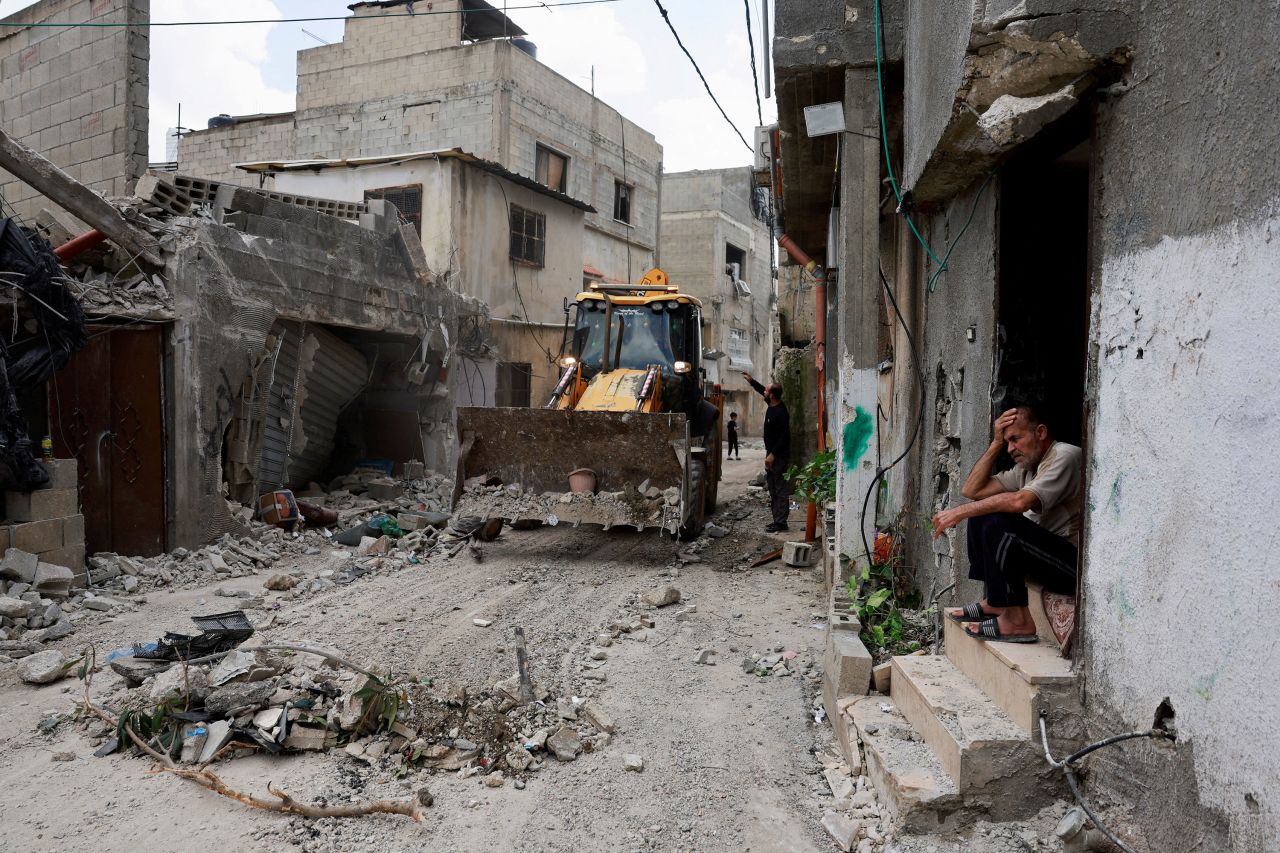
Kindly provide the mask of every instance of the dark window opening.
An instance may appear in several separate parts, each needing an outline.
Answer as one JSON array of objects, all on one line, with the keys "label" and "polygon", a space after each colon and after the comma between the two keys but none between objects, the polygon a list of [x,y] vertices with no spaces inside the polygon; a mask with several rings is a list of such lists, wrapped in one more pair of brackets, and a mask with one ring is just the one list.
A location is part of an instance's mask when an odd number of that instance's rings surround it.
[{"label": "dark window opening", "polygon": [[366,190],[364,194],[365,200],[379,199],[387,201],[395,205],[402,220],[412,224],[419,235],[421,234],[422,184],[407,185]]},{"label": "dark window opening", "polygon": [[503,362],[498,364],[495,394],[495,406],[500,407],[529,407],[531,403],[531,389],[532,369],[530,363],[517,363]]},{"label": "dark window opening", "polygon": [[545,186],[563,193],[567,192],[567,174],[568,158],[539,144],[536,148],[536,180]]},{"label": "dark window opening", "polygon": [[615,181],[615,188],[613,218],[618,221],[631,224],[631,200],[633,187],[620,181]]},{"label": "dark window opening", "polygon": [[544,214],[513,205],[510,209],[510,258],[515,261],[541,267],[545,264],[545,241],[546,219]]}]

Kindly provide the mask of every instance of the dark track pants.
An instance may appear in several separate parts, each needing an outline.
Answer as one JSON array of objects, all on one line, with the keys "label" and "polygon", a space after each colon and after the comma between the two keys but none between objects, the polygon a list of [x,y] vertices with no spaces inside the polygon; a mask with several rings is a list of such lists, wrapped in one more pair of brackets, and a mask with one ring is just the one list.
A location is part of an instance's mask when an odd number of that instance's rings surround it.
[{"label": "dark track pants", "polygon": [[997,513],[970,518],[967,523],[967,545],[970,564],[969,578],[983,581],[987,603],[995,607],[1024,607],[1028,605],[1028,592],[1024,581],[1029,578],[1041,584],[1049,591],[1072,596],[1076,595],[1077,561],[1077,547],[1068,540],[1051,532],[1021,515],[1009,513]]},{"label": "dark track pants", "polygon": [[737,454],[740,459],[739,440],[736,434],[731,434],[728,438],[728,448],[727,457]]},{"label": "dark track pants", "polygon": [[786,524],[789,513],[789,489],[784,474],[789,466],[788,460],[775,458],[773,468],[766,468],[766,483],[769,493],[773,521],[778,524]]}]

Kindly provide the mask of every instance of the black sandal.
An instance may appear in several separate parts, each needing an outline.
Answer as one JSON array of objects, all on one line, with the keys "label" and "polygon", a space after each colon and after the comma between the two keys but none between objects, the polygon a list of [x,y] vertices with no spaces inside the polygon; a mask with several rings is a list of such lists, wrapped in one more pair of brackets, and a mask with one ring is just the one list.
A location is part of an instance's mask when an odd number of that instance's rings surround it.
[{"label": "black sandal", "polygon": [[950,612],[945,613],[948,618],[957,623],[980,622],[990,618],[995,618],[998,614],[990,613],[982,610],[980,602],[975,602],[961,608],[962,612],[962,616],[957,616]]},{"label": "black sandal", "polygon": [[1024,644],[1037,643],[1039,638],[1035,633],[1029,634],[1002,634],[999,628],[997,619],[989,618],[979,623],[977,632],[971,632],[966,628],[965,630],[970,636],[980,640]]}]

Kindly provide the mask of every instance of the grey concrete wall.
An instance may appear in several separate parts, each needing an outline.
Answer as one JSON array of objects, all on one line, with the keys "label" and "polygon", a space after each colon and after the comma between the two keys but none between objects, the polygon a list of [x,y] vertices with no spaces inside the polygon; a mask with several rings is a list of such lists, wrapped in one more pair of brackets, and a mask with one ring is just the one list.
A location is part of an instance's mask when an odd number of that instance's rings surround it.
[{"label": "grey concrete wall", "polygon": [[[1145,4],[1138,21],[1132,79],[1099,109],[1095,312],[1092,337],[1098,373],[1095,421],[1092,426],[1085,562],[1084,660],[1096,730],[1149,726],[1158,704],[1168,696],[1179,735],[1176,751],[1145,749],[1105,757],[1095,782],[1131,804],[1134,823],[1153,849],[1186,849],[1188,837],[1201,839],[1201,849],[1280,850],[1280,745],[1280,682],[1276,678],[1275,617],[1280,601],[1271,540],[1279,470],[1267,448],[1280,437],[1280,402],[1273,343],[1280,331],[1274,271],[1280,267],[1280,204],[1274,47],[1280,39],[1278,10],[1236,0],[1210,7]],[[1137,780],[1162,780],[1146,791]]]},{"label": "grey concrete wall", "polygon": [[[837,68],[847,65],[869,65],[875,62],[875,0],[779,0],[776,4],[773,55],[779,75],[791,74],[801,69]],[[903,13],[906,0],[881,0],[885,49],[888,59],[894,61],[901,58]]]},{"label": "grey concrete wall", "polygon": [[903,65],[904,89],[910,96],[905,100],[903,136],[904,158],[897,178],[905,188],[916,183],[952,117],[952,109],[956,94],[964,79],[964,69],[975,12],[983,0],[906,0],[905,53]]},{"label": "grey concrete wall", "polygon": [[[0,127],[59,166],[75,178],[105,195],[125,195],[147,166],[149,36],[146,27],[37,27],[20,25],[51,22],[137,22],[149,20],[150,0],[45,0],[5,18],[0,31]],[[28,186],[0,170],[0,194],[24,217],[33,221],[40,208],[51,204]]]},{"label": "grey concrete wall", "polygon": [[295,158],[294,114],[288,113],[279,115],[238,122],[234,126],[199,130],[184,135],[180,141],[178,171],[215,181],[250,187],[258,186],[259,176],[237,168],[235,164],[266,160],[287,160]]},{"label": "grey concrete wall", "polygon": [[[761,382],[768,382],[773,359],[769,297],[772,289],[769,229],[766,224],[751,215],[750,199],[751,175],[748,167],[717,170],[697,170],[663,175],[661,267],[682,290],[702,300],[705,323],[703,331],[704,347],[727,353],[723,358],[706,364],[709,379],[722,385],[737,407],[744,434],[758,435],[763,417],[763,399],[751,392],[740,372],[751,371]],[[744,250],[747,260],[740,274],[751,290],[751,295],[739,295],[724,272],[726,242]],[[731,328],[748,333],[750,344],[750,359],[738,364],[727,355]]]},{"label": "grey concrete wall", "polygon": [[[298,53],[298,94],[291,157],[299,159],[353,157],[460,148],[528,177],[536,174],[536,148],[540,144],[569,157],[567,193],[592,205],[598,212],[584,218],[590,232],[583,261],[615,279],[637,278],[654,263],[662,150],[653,135],[561,75],[502,40],[460,45],[453,14],[386,19],[373,7],[358,9],[359,18],[348,20],[342,43],[305,50]],[[183,140],[180,155],[185,172],[225,171],[229,162],[280,157],[281,140],[269,135],[246,142],[245,132],[233,128],[202,131]],[[615,180],[634,185],[630,224],[612,219]]]},{"label": "grey concrete wall", "polygon": [[[456,322],[462,308],[455,294],[441,287],[424,288],[410,275],[396,238],[320,213],[259,197],[256,203],[232,216],[241,231],[202,220],[183,220],[180,239],[165,276],[174,296],[177,320],[171,331],[174,382],[170,428],[174,444],[174,464],[170,478],[174,544],[194,548],[235,526],[220,493],[222,440],[241,385],[275,320],[295,320],[419,337],[435,328],[425,326],[427,316],[451,324],[450,339],[457,340]],[[442,447],[451,446],[450,403],[425,416],[437,420],[430,432]]]}]

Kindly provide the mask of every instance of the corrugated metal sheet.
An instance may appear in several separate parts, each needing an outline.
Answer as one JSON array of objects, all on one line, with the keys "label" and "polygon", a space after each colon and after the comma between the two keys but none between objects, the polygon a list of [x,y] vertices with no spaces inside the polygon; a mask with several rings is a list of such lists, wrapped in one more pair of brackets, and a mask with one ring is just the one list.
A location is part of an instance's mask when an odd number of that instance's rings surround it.
[{"label": "corrugated metal sheet", "polygon": [[359,351],[320,326],[306,324],[303,328],[294,414],[291,426],[287,478],[291,485],[302,486],[322,475],[332,454],[338,421],[343,410],[354,401],[367,384],[370,370],[368,362]]},{"label": "corrugated metal sheet", "polygon": [[302,337],[302,323],[290,322],[276,322],[270,333],[278,338],[278,348],[274,366],[267,369],[264,379],[270,384],[262,431],[263,438],[258,470],[258,494],[286,487],[286,473],[289,445],[290,425],[293,419],[294,391],[297,379]]}]

